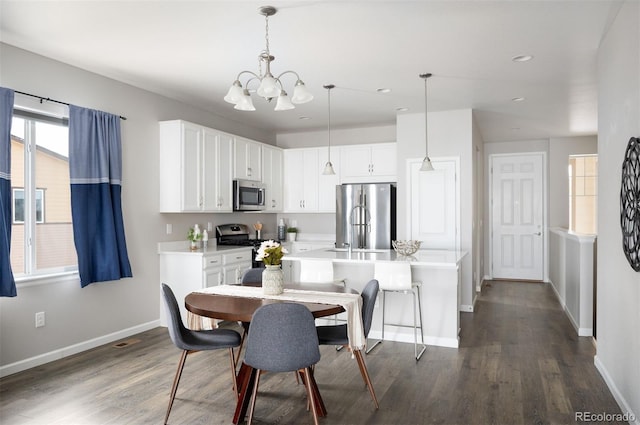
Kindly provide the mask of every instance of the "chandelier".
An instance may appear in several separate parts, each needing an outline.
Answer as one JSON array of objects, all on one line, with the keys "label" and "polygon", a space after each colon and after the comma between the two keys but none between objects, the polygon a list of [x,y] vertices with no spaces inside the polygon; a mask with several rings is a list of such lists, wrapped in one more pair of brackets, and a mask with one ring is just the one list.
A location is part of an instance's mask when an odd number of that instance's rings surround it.
[{"label": "chandelier", "polygon": [[[271,64],[276,58],[271,55],[269,47],[269,28],[268,21],[269,17],[275,15],[278,10],[272,6],[264,6],[259,9],[259,13],[265,17],[265,29],[266,49],[259,54],[258,59],[258,74],[247,70],[240,72],[230,88],[224,99],[227,102],[235,105],[234,109],[245,111],[256,111],[248,88],[250,83],[255,81],[260,83],[256,91],[257,95],[270,101],[277,97],[276,105],[274,111],[290,110],[295,108],[294,104],[301,104],[306,103],[312,100],[313,96],[307,89],[304,83],[296,72],[290,70],[282,72],[275,78],[271,72]],[[290,99],[284,88],[281,79],[285,74],[294,74],[297,80],[295,84],[292,97]],[[240,81],[240,77],[244,74],[249,74],[250,76],[246,82],[244,88]]]}]

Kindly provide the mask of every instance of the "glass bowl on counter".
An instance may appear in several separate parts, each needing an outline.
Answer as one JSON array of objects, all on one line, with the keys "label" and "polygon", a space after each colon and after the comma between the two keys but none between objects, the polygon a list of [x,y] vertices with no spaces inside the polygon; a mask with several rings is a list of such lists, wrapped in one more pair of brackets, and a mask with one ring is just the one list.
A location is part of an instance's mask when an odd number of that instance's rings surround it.
[{"label": "glass bowl on counter", "polygon": [[408,256],[412,255],[417,252],[421,245],[421,241],[417,240],[396,240],[391,242],[394,249],[399,255]]}]

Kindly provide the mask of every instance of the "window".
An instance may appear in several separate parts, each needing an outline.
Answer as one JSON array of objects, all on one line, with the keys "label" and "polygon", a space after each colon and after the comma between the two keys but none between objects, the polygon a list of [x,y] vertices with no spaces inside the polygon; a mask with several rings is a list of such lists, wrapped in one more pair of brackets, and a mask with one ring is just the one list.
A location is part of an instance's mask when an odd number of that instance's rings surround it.
[{"label": "window", "polygon": [[67,120],[15,109],[11,132],[11,171],[13,219],[11,245],[11,265],[16,278],[42,275],[77,270],[77,258],[74,245],[71,212],[70,187],[68,153],[68,125]]},{"label": "window", "polygon": [[[19,189],[13,189],[13,223],[24,223],[24,187]],[[35,202],[36,223],[39,224],[44,223],[44,193],[43,189],[36,189],[35,196]]]},{"label": "window", "polygon": [[570,230],[577,233],[597,234],[597,191],[598,159],[598,155],[573,155],[569,157],[569,176]]}]

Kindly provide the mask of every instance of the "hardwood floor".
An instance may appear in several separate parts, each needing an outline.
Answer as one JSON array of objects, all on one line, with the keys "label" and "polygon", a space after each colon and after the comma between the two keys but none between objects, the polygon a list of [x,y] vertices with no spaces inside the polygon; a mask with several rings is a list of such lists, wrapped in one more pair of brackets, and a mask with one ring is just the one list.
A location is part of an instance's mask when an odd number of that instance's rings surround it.
[{"label": "hardwood floor", "polygon": [[[577,337],[548,284],[490,282],[479,297],[475,313],[462,313],[461,347],[457,349],[429,347],[419,362],[413,360],[413,344],[386,342],[365,357],[380,405],[376,411],[361,378],[357,364],[347,352],[335,352],[333,347],[321,347],[322,358],[316,369],[316,378],[329,414],[319,422],[323,424],[575,424],[575,412],[622,413],[593,364],[594,346],[589,338]],[[0,424],[162,424],[180,352],[171,343],[165,328],[159,328],[132,337],[133,343],[119,349],[112,344],[0,379]],[[170,418],[169,424],[230,424],[235,404],[225,350],[217,352],[202,352],[189,356]],[[253,423],[303,424],[312,422],[312,415],[307,411],[304,387],[297,385],[293,374],[267,374],[262,379]]]}]

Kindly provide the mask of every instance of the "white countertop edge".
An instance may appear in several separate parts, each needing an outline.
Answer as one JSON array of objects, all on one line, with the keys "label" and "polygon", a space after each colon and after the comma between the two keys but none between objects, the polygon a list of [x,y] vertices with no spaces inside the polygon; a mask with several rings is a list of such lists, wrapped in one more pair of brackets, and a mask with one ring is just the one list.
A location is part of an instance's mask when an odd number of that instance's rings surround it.
[{"label": "white countertop edge", "polygon": [[[394,250],[376,250],[376,253],[358,252],[353,252],[350,258],[346,258],[349,252],[335,252],[327,249],[309,251],[286,255],[283,260],[294,261],[298,261],[306,259],[327,259],[337,263],[371,263],[389,261],[408,261],[405,257],[398,256]],[[460,267],[463,258],[467,255],[467,251],[431,250],[419,250],[414,256],[408,257],[414,259],[408,260],[410,264],[415,266],[450,269]],[[443,261],[443,256],[448,258]]]}]

